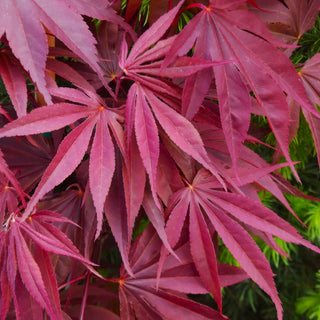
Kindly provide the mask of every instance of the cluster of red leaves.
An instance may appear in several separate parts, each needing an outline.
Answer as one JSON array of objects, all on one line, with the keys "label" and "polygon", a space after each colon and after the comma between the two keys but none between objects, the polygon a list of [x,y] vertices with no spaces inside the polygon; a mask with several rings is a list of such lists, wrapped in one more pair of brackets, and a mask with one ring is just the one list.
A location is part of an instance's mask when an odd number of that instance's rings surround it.
[{"label": "cluster of red leaves", "polygon": [[[121,1],[94,0],[1,0],[0,5],[0,74],[12,103],[0,106],[0,319],[42,319],[48,316],[52,319],[174,319],[178,316],[188,319],[223,319],[221,288],[251,278],[271,297],[277,309],[278,319],[282,320],[282,309],[269,264],[251,235],[258,237],[285,256],[273,237],[305,246],[320,253],[320,249],[305,241],[291,225],[261,203],[258,191],[268,191],[294,214],[283,194],[301,195],[276,170],[287,165],[296,173],[288,148],[298,129],[300,109],[310,126],[319,156],[320,152],[320,119],[317,109],[320,87],[319,76],[320,56],[316,55],[297,72],[288,57],[301,35],[312,26],[320,8],[320,0],[272,0],[150,1],[149,27],[143,27],[137,20],[140,1],[127,1],[124,19],[120,15]],[[247,142],[260,143],[261,132],[252,129],[251,114],[265,116],[277,140],[276,159],[283,155],[287,162],[269,164],[249,147]],[[120,252],[123,264],[117,278],[105,278],[96,271],[96,265],[103,263],[103,251],[107,249],[111,232]],[[241,268],[218,263],[219,237],[238,262]],[[218,306],[218,311],[193,301],[186,294],[212,294]],[[183,10],[191,10],[194,16],[180,33],[175,33],[177,19]],[[136,222],[146,217],[150,223],[137,238],[133,237],[139,226]],[[47,43],[50,37],[56,39],[55,45]]]}]

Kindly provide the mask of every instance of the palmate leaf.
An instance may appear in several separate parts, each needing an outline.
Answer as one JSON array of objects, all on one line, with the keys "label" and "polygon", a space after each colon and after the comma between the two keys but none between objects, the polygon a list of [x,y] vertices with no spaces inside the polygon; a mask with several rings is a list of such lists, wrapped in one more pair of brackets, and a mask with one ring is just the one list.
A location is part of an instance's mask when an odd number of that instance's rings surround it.
[{"label": "palmate leaf", "polygon": [[[18,318],[24,312],[23,305],[30,295],[47,313],[52,319],[63,320],[61,310],[58,290],[52,262],[47,252],[65,255],[71,257],[80,261],[91,268],[91,262],[81,256],[78,250],[66,236],[57,228],[49,223],[56,221],[69,221],[52,212],[44,211],[35,213],[27,222],[23,222],[19,219],[14,217],[8,222],[5,229],[1,231],[1,241],[0,254],[2,255],[1,264],[1,274],[4,282],[1,287],[2,295],[6,299],[2,305],[1,319],[4,319],[8,310],[8,302],[13,298]],[[25,297],[19,295],[23,291],[28,292]],[[6,253],[6,247],[10,248],[10,252]],[[31,319],[36,319],[37,315],[33,315]],[[7,277],[3,276],[6,272]]]},{"label": "palmate leaf", "polygon": [[[287,166],[286,163],[271,166],[255,152],[246,146],[242,146],[238,166],[238,174],[237,179],[233,169],[228,170],[228,174],[234,182],[235,185],[241,188],[241,191],[254,199],[259,199],[256,188],[270,192],[275,197],[283,204],[298,221],[302,222],[294,211],[293,211],[283,193],[297,194],[298,189],[294,188],[290,183],[284,189],[277,177],[281,178],[280,174],[270,174],[282,166]],[[221,128],[212,124],[215,120],[211,119],[211,122],[207,118],[211,117],[207,111],[203,110],[203,114],[204,118],[198,119],[195,125],[199,132],[206,148],[213,151],[217,158],[231,159],[225,140],[224,139],[224,135]],[[215,188],[219,188],[219,183],[214,179],[208,180],[208,186]],[[300,192],[299,196],[304,197],[303,193]],[[210,158],[212,153],[208,153]]]},{"label": "palmate leaf", "polygon": [[[279,50],[275,46],[281,44],[274,40],[264,24],[253,14],[247,10],[238,9],[239,1],[226,3],[221,1],[212,1],[209,7],[201,12],[193,19],[189,23],[176,38],[165,59],[162,68],[165,68],[173,62],[177,56],[183,56],[195,45],[195,53],[215,61],[233,59],[234,63],[214,67],[222,126],[225,135],[228,148],[232,158],[233,167],[237,168],[237,161],[241,150],[240,146],[246,137],[249,124],[251,110],[249,92],[247,88],[247,83],[253,92],[257,101],[263,109],[280,146],[281,150],[293,171],[295,170],[288,152],[289,110],[284,93],[285,92],[301,104],[304,109],[318,116],[316,110],[309,104],[303,87],[296,72],[289,59]],[[233,83],[232,78],[238,79]],[[240,112],[239,102],[241,106]]]},{"label": "palmate leaf", "polygon": [[[0,32],[1,36],[5,32],[11,48],[16,57],[17,57],[36,83],[40,91],[44,96],[47,102],[50,103],[51,99],[45,85],[44,74],[45,62],[48,51],[45,31],[40,22],[45,24],[47,28],[78,53],[93,66],[97,65],[94,46],[95,42],[86,25],[80,15],[71,10],[65,1],[55,1],[49,3],[41,0],[37,1],[22,1],[18,0],[13,2],[4,0],[0,5],[1,17]],[[71,25],[78,25],[76,32]],[[16,20],[21,22],[15,25]]]},{"label": "palmate leaf", "polygon": [[[99,76],[101,81],[109,91],[111,95],[113,95],[107,83],[104,79],[102,71],[98,63],[96,46],[95,48],[96,41],[89,30],[87,25],[82,18],[81,14],[91,15],[96,18],[111,21],[114,23],[122,25],[134,38],[134,33],[130,27],[116,14],[112,8],[106,6],[106,2],[102,0],[94,3],[85,0],[79,1],[73,1],[57,0],[49,2],[42,0],[16,0],[12,3],[11,1],[3,0],[0,5],[1,18],[0,27],[0,37],[5,33],[14,54],[21,62],[24,68],[30,73],[31,77],[37,85],[39,90],[44,96],[47,103],[51,103],[51,98],[47,90],[45,82],[45,64],[48,52],[48,49],[44,26],[90,66]],[[15,25],[15,21],[21,22]]]},{"label": "palmate leaf", "polygon": [[[103,102],[94,94],[88,92],[89,96],[78,90],[69,88],[58,88],[49,90],[52,94],[87,106],[82,106],[69,103],[63,103],[43,107],[33,110],[31,113],[12,122],[0,129],[0,137],[5,137],[34,134],[55,130],[63,127],[83,118],[88,118],[70,132],[60,144],[56,154],[43,174],[42,178],[33,195],[24,214],[24,220],[31,214],[38,201],[48,192],[70,175],[76,168],[82,160],[87,150],[92,133],[95,127],[96,127],[93,143],[90,154],[90,159],[89,176],[90,188],[97,213],[97,235],[100,233],[102,224],[103,214],[103,207],[111,182],[115,166],[113,144],[109,131],[108,124],[112,127],[111,130],[115,134],[115,138],[120,144],[123,139],[121,136],[122,132],[117,126],[117,115],[107,109]],[[95,183],[97,179],[100,183]]]},{"label": "palmate leaf", "polygon": [[128,78],[140,83],[144,86],[148,87],[155,92],[161,92],[177,98],[180,94],[181,89],[172,83],[159,79],[159,77],[175,79],[189,76],[197,72],[211,67],[217,65],[222,65],[231,62],[221,59],[214,61],[207,60],[203,57],[197,58],[183,57],[167,65],[166,68],[161,68],[161,63],[168,53],[168,51],[175,40],[177,36],[173,36],[163,40],[159,40],[170,26],[184,1],[180,1],[178,5],[158,19],[134,44],[129,54],[127,42],[123,41],[119,60],[119,64],[124,73]]},{"label": "palmate leaf", "polygon": [[[300,38],[303,34],[314,26],[318,12],[320,4],[319,0],[302,1],[292,0],[286,0],[283,2],[275,0],[256,0],[256,2],[262,10],[254,10],[255,14],[261,18],[266,24],[274,35],[282,42],[290,44],[297,44]],[[286,54],[291,54],[295,47],[286,49]]]},{"label": "palmate leaf", "polygon": [[52,160],[43,175],[35,191],[31,200],[29,201],[27,209],[25,212],[25,218],[30,214],[37,203],[42,197],[71,174],[76,168],[84,156],[87,149],[92,131],[94,128],[97,119],[93,118],[89,118],[76,128],[64,139],[60,145],[56,155]]},{"label": "palmate leaf", "polygon": [[170,47],[174,37],[160,41],[153,48],[149,49],[154,43],[159,40],[169,27],[183,2],[182,0],[176,7],[163,16],[136,41],[128,56],[127,55],[128,48],[126,42],[123,41],[120,60],[120,65],[124,73],[128,78],[133,79],[136,83],[129,89],[126,107],[127,143],[127,147],[130,143],[133,129],[134,128],[140,153],[149,178],[152,192],[156,203],[159,206],[158,200],[156,194],[156,183],[157,165],[159,157],[159,144],[158,131],[154,116],[151,111],[149,105],[150,104],[157,119],[168,135],[179,147],[213,172],[217,174],[217,171],[208,159],[198,134],[189,122],[173,110],[170,110],[170,106],[161,101],[162,96],[158,97],[155,93],[160,92],[176,97],[180,95],[180,88],[154,77],[159,74],[164,77],[175,78],[186,77],[200,70],[216,65],[224,64],[225,62],[214,63],[203,59],[190,59],[186,57],[176,62],[176,64],[164,70],[160,70],[161,64],[158,60],[164,57]]},{"label": "palmate leaf", "polygon": [[[190,254],[189,244],[184,237],[184,241],[180,242],[175,249],[175,253],[179,258],[179,260],[172,256],[168,257],[163,268],[163,272],[157,287],[157,278],[158,260],[162,244],[161,240],[154,231],[153,227],[149,225],[138,239],[135,240],[130,252],[130,261],[135,277],[133,278],[126,273],[124,268],[121,268],[119,293],[121,318],[126,319],[134,319],[134,315],[139,319],[175,319],[178,315],[184,319],[227,319],[214,310],[190,300],[183,294],[187,293],[200,294],[208,292],[201,280],[194,265],[193,260]],[[223,286],[229,285],[245,279],[248,276],[239,268],[229,266],[219,265],[219,273],[220,281]]]},{"label": "palmate leaf", "polygon": [[[115,152],[111,135],[111,130],[118,145],[123,154],[125,153],[123,130],[118,122],[120,116],[108,109],[96,95],[87,91],[88,95],[78,90],[69,88],[51,88],[50,92],[59,97],[86,105],[82,106],[66,103],[52,105],[36,109],[29,114],[14,121],[1,129],[0,136],[11,136],[45,132],[63,127],[83,118],[87,118],[67,135],[60,144],[56,154],[44,172],[41,179],[28,204],[23,219],[27,219],[38,202],[42,197],[71,174],[78,166],[87,151],[92,133],[95,127],[93,142],[90,150],[89,173],[89,183],[93,201],[97,216],[96,238],[100,234],[103,218],[103,211],[106,211],[106,216],[111,226],[112,231],[116,238],[124,261],[128,251],[128,236],[131,237],[134,220],[137,210],[129,226],[126,220],[126,215],[119,228],[117,214],[118,205],[115,201],[116,197],[108,202],[108,206],[104,209],[104,205],[115,169]],[[109,208],[116,206],[115,211]],[[130,270],[129,264],[125,265]]]},{"label": "palmate leaf", "polygon": [[[259,248],[242,225],[243,224],[269,235],[275,236],[292,243],[301,244],[319,253],[320,249],[314,246],[302,238],[293,227],[259,202],[243,195],[223,191],[215,190],[217,188],[209,174],[202,169],[198,173],[191,185],[178,191],[172,198],[172,202],[168,207],[170,214],[166,227],[170,245],[174,247],[178,240],[188,211],[189,217],[190,248],[194,263],[205,286],[213,294],[219,306],[219,290],[220,286],[217,276],[217,270],[213,245],[211,240],[207,221],[210,222],[227,247],[250,277],[271,297],[275,304],[278,312],[278,318],[282,320],[282,308],[273,279],[273,274],[267,260],[262,253]],[[163,251],[160,261],[160,267],[163,262],[165,256]]]},{"label": "palmate leaf", "polygon": [[155,121],[155,117],[170,139],[183,151],[192,157],[209,170],[219,179],[222,185],[224,184],[219,174],[219,170],[215,166],[208,157],[199,134],[190,122],[170,107],[170,105],[164,102],[162,95],[158,96],[146,86],[139,84],[133,84],[129,91],[126,109],[126,118],[128,126],[127,131],[127,144],[131,137],[133,128],[135,131],[137,142],[143,163],[149,176],[151,188],[155,200],[159,207],[156,195],[156,181],[157,167],[159,156],[159,144],[158,129]]},{"label": "palmate leaf", "polygon": [[[169,27],[183,2],[179,2],[177,6],[164,15],[155,23],[138,39],[127,56],[128,47],[125,41],[123,41],[120,60],[120,65],[126,77],[135,81],[134,85],[129,90],[126,107],[127,141],[127,146],[130,142],[134,127],[138,145],[144,165],[149,176],[152,191],[156,203],[158,203],[155,185],[157,165],[159,156],[158,132],[153,114],[150,110],[149,104],[151,105],[153,113],[171,139],[185,152],[190,155],[217,175],[217,171],[208,159],[198,134],[189,122],[173,110],[170,110],[170,104],[163,103],[164,96],[159,94],[170,95],[175,98],[180,96],[181,89],[167,81],[154,77],[158,76],[170,78],[177,78],[186,77],[214,65],[221,65],[229,62],[226,61],[212,62],[207,60],[184,57],[176,61],[165,69],[161,69],[161,63],[160,59],[164,57],[176,37],[174,37],[157,42]],[[149,49],[155,42],[155,46]]]}]

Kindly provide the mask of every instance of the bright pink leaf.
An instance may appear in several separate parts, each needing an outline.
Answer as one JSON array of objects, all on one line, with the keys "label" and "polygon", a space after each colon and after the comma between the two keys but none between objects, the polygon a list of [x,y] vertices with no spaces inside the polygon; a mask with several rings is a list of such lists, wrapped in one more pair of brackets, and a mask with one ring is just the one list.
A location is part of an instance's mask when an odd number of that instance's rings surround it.
[{"label": "bright pink leaf", "polygon": [[[45,86],[44,73],[46,57],[48,52],[47,43],[45,33],[39,18],[35,18],[39,13],[37,6],[33,1],[27,1],[15,0],[13,1],[5,0],[0,3],[1,20],[0,25],[1,36],[4,31],[15,56],[19,59],[26,70],[30,73],[31,77],[36,83],[40,92],[43,94],[47,103],[51,103],[51,99]],[[60,19],[64,16],[61,14]],[[20,21],[17,25],[16,21]]]},{"label": "bright pink leaf", "polygon": [[[57,0],[48,2],[44,0],[29,1],[14,0],[14,3],[5,0],[0,3],[1,20],[0,27],[1,35],[5,31],[10,44],[11,49],[15,55],[21,62],[25,69],[30,72],[31,78],[35,80],[40,91],[45,97],[48,104],[51,100],[45,85],[44,76],[45,62],[48,51],[45,31],[42,24],[46,26],[49,30],[75,53],[92,67],[93,70],[97,72],[107,89],[111,92],[110,88],[104,80],[100,66],[98,65],[97,52],[95,46],[96,42],[81,16],[69,2],[62,0]],[[112,11],[110,13],[105,6],[101,11],[101,2],[94,5],[83,0],[79,4],[81,7],[76,6],[81,13],[97,13],[101,16],[105,11],[106,15],[105,18],[121,21]],[[12,27],[14,21],[20,21],[20,23]]]},{"label": "bright pink leaf", "polygon": [[33,241],[40,247],[47,252],[51,252],[56,254],[63,255],[76,259],[87,265],[93,264],[90,261],[81,256],[77,248],[73,244],[71,240],[59,229],[47,223],[43,223],[39,222],[32,218],[35,228],[32,227],[25,223],[21,223],[20,228],[24,230]]},{"label": "bright pink leaf", "polygon": [[7,137],[34,134],[53,131],[64,127],[82,118],[86,117],[90,114],[90,110],[85,107],[67,103],[61,103],[53,105],[47,106],[35,109],[28,114],[14,121],[9,123],[0,129],[0,137]]}]

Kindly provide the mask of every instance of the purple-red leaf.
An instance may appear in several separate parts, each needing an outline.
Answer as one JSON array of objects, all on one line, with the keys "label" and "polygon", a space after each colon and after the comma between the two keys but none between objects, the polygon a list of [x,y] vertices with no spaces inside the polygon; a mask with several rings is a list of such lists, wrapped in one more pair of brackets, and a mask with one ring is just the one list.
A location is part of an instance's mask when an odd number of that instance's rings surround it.
[{"label": "purple-red leaf", "polygon": [[[113,235],[118,246],[122,259],[124,265],[128,273],[133,276],[133,272],[130,265],[128,256],[130,243],[129,234],[132,234],[132,230],[129,230],[129,226],[128,217],[126,209],[125,197],[124,193],[120,167],[117,165],[110,190],[106,199],[105,204],[104,212],[111,229]],[[116,164],[120,163],[118,158]]]},{"label": "purple-red leaf", "polygon": [[35,261],[16,223],[14,221],[11,225],[12,230],[15,240],[15,245],[17,257],[18,267],[22,280],[28,290],[35,300],[55,319],[59,319],[58,316],[56,317],[52,308],[50,300],[43,281],[40,269],[38,265]]},{"label": "purple-red leaf", "polygon": [[169,241],[168,243],[167,235],[165,231],[165,224],[163,212],[159,209],[155,202],[153,197],[151,195],[150,191],[146,191],[144,197],[143,202],[142,204],[147,215],[151,223],[155,229],[158,235],[162,241],[165,247],[170,253],[174,254],[171,247]]},{"label": "purple-red leaf", "polygon": [[206,210],[208,217],[226,246],[249,276],[270,296],[276,307],[279,320],[282,320],[282,309],[281,302],[278,296],[276,288],[274,283],[272,270],[267,260],[257,245],[250,236],[240,225],[218,209],[207,203],[201,202],[202,206]]},{"label": "purple-red leaf", "polygon": [[[299,73],[303,82],[308,97],[311,103],[315,106],[320,105],[320,86],[319,88],[320,80],[320,75],[318,70],[320,63],[320,54],[317,54],[307,61]],[[313,136],[315,147],[317,151],[318,163],[320,163],[320,119],[311,113],[306,110],[302,109],[304,115],[308,123]]]},{"label": "purple-red leaf", "polygon": [[132,139],[127,155],[127,159],[123,165],[123,173],[122,171],[123,178],[125,195],[126,205],[128,220],[128,239],[131,239],[132,233],[133,227],[134,229],[135,220],[138,214],[143,200],[145,188],[146,179],[146,175],[145,171],[138,149],[135,139]]},{"label": "purple-red leaf", "polygon": [[136,98],[135,112],[134,116],[135,122],[135,129],[136,139],[143,163],[149,176],[152,193],[157,204],[159,206],[157,197],[156,192],[156,181],[157,167],[159,156],[159,142],[158,129],[155,120],[149,107],[147,102],[143,88],[139,85],[137,85]]},{"label": "purple-red leaf", "polygon": [[185,0],[181,0],[178,5],[167,13],[162,16],[142,35],[139,38],[135,43],[126,61],[126,64],[121,68],[127,68],[137,57],[137,56],[142,54],[146,50],[159,40],[164,34],[167,30],[173,21],[184,1]]},{"label": "purple-red leaf", "polygon": [[38,221],[35,218],[31,217],[31,221],[34,220],[33,224],[36,226],[37,230],[25,223],[21,224],[20,228],[23,229],[34,242],[45,251],[67,256],[78,260],[87,265],[93,264],[90,261],[81,256],[78,250],[71,241],[62,231],[55,227],[47,223],[42,223]]},{"label": "purple-red leaf", "polygon": [[96,238],[100,233],[102,225],[104,203],[110,187],[115,167],[115,159],[114,148],[107,123],[107,111],[103,109],[100,112],[99,118],[97,122],[95,134],[92,145],[90,154],[89,173],[89,177],[90,189],[97,214],[97,227]]},{"label": "purple-red leaf", "polygon": [[218,270],[217,259],[214,246],[207,226],[200,208],[196,202],[193,194],[191,194],[190,211],[190,220],[189,224],[190,240],[190,248],[194,263],[204,284],[210,293],[212,293],[217,303],[220,313],[222,310],[222,304],[221,287],[218,274]]},{"label": "purple-red leaf", "polygon": [[[40,91],[44,96],[48,104],[51,100],[45,85],[44,74],[45,64],[48,51],[46,35],[43,25],[66,45],[75,53],[92,67],[92,69],[98,73],[102,81],[104,82],[103,75],[98,64],[97,51],[95,46],[96,42],[89,30],[87,25],[79,13],[96,14],[107,19],[118,20],[121,24],[121,18],[117,17],[112,10],[105,7],[101,8],[102,2],[95,4],[84,1],[78,2],[76,8],[70,1],[56,0],[48,2],[44,0],[29,0],[25,1],[17,0],[12,1],[5,0],[0,3],[0,36],[5,32],[11,48],[16,57],[20,60],[25,69],[30,73],[31,77],[36,83]],[[105,87],[111,91],[106,83],[104,83]],[[20,20],[19,24],[14,23]]]},{"label": "purple-red leaf", "polygon": [[[159,254],[162,243],[150,224],[138,239],[135,240],[130,253],[132,266],[134,271],[135,277],[133,278],[127,275],[122,268],[121,272],[120,285],[119,291],[121,316],[131,319],[131,314],[135,314],[138,319],[168,319],[173,320],[177,315],[185,319],[214,319],[221,320],[226,318],[214,310],[188,299],[183,293],[187,293],[202,294],[207,292],[201,281],[191,258],[188,242],[184,242],[178,245],[175,251],[180,260],[177,260],[173,255],[169,256],[164,265],[162,277],[160,279],[158,288],[156,289],[157,258]],[[227,269],[221,274],[237,274],[238,271]]]},{"label": "purple-red leaf", "polygon": [[150,90],[145,88],[144,91],[149,102],[155,114],[157,119],[165,131],[173,142],[186,153],[191,156],[209,170],[220,179],[218,171],[211,162],[203,146],[203,143],[199,134],[190,122],[182,116],[176,112],[154,95]]},{"label": "purple-red leaf", "polygon": [[[166,68],[178,56],[185,54],[195,45],[195,57],[217,60],[221,59],[226,60],[234,59],[236,63],[223,66],[215,67],[215,74],[218,92],[218,97],[223,130],[231,139],[227,144],[232,157],[233,166],[237,165],[237,159],[240,153],[240,146],[245,137],[250,117],[249,94],[246,83],[251,88],[268,118],[271,128],[275,134],[282,151],[292,170],[296,172],[288,152],[289,116],[289,109],[283,92],[287,93],[307,110],[317,115],[316,111],[309,103],[305,94],[304,89],[290,60],[279,50],[274,45],[276,43],[263,23],[254,15],[246,10],[239,10],[235,4],[226,5],[220,2],[212,2],[208,10],[204,10],[191,20],[188,24],[176,38],[164,61],[162,68]],[[239,79],[232,84],[232,75]],[[218,70],[230,70],[226,73]],[[243,76],[245,82],[241,81]],[[258,73],[257,70],[264,70]]]},{"label": "purple-red leaf", "polygon": [[56,155],[52,160],[50,164],[45,171],[39,184],[33,195],[32,199],[29,201],[28,206],[24,214],[24,219],[30,214],[37,203],[44,195],[70,175],[75,169],[83,158],[88,146],[92,131],[97,120],[94,116],[93,118],[89,118],[67,135],[60,145]]},{"label": "purple-red leaf", "polygon": [[312,245],[300,236],[295,228],[272,211],[264,206],[260,203],[248,197],[241,195],[219,191],[212,191],[203,192],[203,196],[208,198],[209,201],[227,211],[237,219],[261,231],[269,233],[285,241],[303,245],[315,251],[320,253],[320,249]]},{"label": "purple-red leaf", "polygon": [[15,108],[16,114],[17,112],[18,117],[22,116],[26,114],[27,104],[27,89],[26,85],[25,78],[16,62],[10,56],[6,54],[0,53],[0,75],[5,85],[7,91]]}]

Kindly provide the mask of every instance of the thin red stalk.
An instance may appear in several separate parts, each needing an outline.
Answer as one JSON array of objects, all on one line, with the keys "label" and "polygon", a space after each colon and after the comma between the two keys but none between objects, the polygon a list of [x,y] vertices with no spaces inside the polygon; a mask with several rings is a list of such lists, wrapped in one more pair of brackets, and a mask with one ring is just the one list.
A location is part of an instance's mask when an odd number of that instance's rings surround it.
[{"label": "thin red stalk", "polygon": [[182,11],[183,12],[190,9],[190,8],[194,8],[195,7],[200,8],[204,10],[207,10],[207,7],[205,5],[198,3],[194,3],[192,4],[191,4],[185,7]]},{"label": "thin red stalk", "polygon": [[195,4],[191,4],[180,10],[178,15],[175,18],[171,25],[171,26],[175,25],[178,21],[180,17],[181,14],[185,11],[191,8],[199,8],[203,10],[208,10],[209,7],[206,7],[205,5],[198,3],[193,3]]},{"label": "thin red stalk", "polygon": [[79,319],[82,320],[84,320],[84,314],[87,301],[88,293],[89,284],[90,280],[90,276],[88,273],[86,276],[86,280],[85,284],[83,297],[81,306],[80,317]]},{"label": "thin red stalk", "polygon": [[106,281],[119,283],[121,279],[106,278],[103,279]]},{"label": "thin red stalk", "polygon": [[60,290],[64,288],[69,285],[79,281],[85,278],[86,277],[86,273],[85,275],[83,275],[77,278],[71,280],[65,283],[59,287],[58,286],[58,290]]},{"label": "thin red stalk", "polygon": [[248,0],[247,2],[253,6],[254,7],[263,12],[272,13],[276,12],[275,11],[269,10],[267,10],[260,8],[254,0]]},{"label": "thin red stalk", "polygon": [[4,115],[9,122],[13,121],[13,120],[9,115],[4,109],[0,107],[0,114]]},{"label": "thin red stalk", "polygon": [[[121,79],[122,75],[118,76],[120,77],[117,77],[116,85],[115,94],[116,98],[118,96],[121,83]],[[113,103],[113,108],[117,107],[116,106],[116,100],[114,100]]]}]

